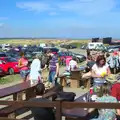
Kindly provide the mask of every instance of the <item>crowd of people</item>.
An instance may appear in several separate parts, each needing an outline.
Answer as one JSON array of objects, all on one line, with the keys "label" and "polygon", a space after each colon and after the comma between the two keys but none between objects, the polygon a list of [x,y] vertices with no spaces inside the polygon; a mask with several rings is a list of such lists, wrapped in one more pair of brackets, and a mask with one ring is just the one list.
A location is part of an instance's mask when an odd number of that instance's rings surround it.
[{"label": "crowd of people", "polygon": [[[98,52],[89,52],[89,53],[86,60],[86,72],[87,73],[83,74],[82,78],[91,78],[91,82],[92,94],[95,94],[95,98],[93,100],[91,96],[91,100],[95,102],[113,102],[115,103],[120,101],[120,92],[119,94],[120,86],[120,82],[114,79],[113,82],[114,83],[111,83],[107,81],[107,76],[108,78],[114,73],[114,69],[117,69],[115,70],[119,71],[120,63],[120,54],[119,52],[115,52],[111,54],[97,51]],[[34,59],[31,64],[29,70],[27,58],[26,60],[23,53],[21,53],[21,58],[20,58],[18,66],[20,67],[20,74],[23,79],[23,81],[30,80],[31,82],[31,84],[43,83],[42,74],[42,70],[45,69],[49,68],[49,71],[48,80],[52,87],[57,85],[57,78],[59,75],[59,62],[57,56],[52,53],[52,52],[48,50],[45,54],[50,59],[42,67],[41,56],[37,55],[34,58]],[[93,120],[116,120],[117,116],[116,118],[117,114],[119,117],[120,113],[120,110],[108,109],[102,109],[98,110],[99,115],[97,118],[93,118]],[[70,73],[71,70],[78,68],[78,65],[75,58],[74,57],[66,59],[66,67],[65,71],[69,73]],[[37,117],[36,120],[38,120]],[[91,88],[90,91],[91,93]]]},{"label": "crowd of people", "polygon": [[[120,92],[119,94],[120,86],[120,81],[115,77],[113,77],[113,74],[115,74],[114,69],[116,69],[116,72],[119,72],[120,64],[120,53],[116,51],[112,53],[111,54],[102,52],[95,52],[88,55],[87,58],[86,64],[87,66],[87,73],[83,74],[82,78],[90,77],[92,82],[92,92],[89,94],[94,95],[91,97],[92,101],[98,102],[102,102],[115,103],[119,102],[120,98]],[[119,120],[120,118],[118,117],[120,114],[120,110],[110,109],[100,109],[98,110],[99,116],[96,117],[98,118],[94,118],[91,120]],[[111,79],[110,81],[108,80]]]}]

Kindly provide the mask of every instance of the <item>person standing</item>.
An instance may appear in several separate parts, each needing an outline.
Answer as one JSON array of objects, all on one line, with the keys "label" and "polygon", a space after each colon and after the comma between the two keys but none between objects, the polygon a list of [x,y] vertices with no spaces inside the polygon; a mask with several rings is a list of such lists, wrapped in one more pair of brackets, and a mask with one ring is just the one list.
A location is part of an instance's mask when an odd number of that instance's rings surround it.
[{"label": "person standing", "polygon": [[38,82],[42,82],[41,77],[41,62],[39,58],[39,57],[38,53],[35,57],[36,58],[32,61],[30,69],[30,73],[29,78],[31,82],[31,84],[37,84]]},{"label": "person standing", "polygon": [[54,87],[57,81],[55,79],[58,77],[59,73],[59,65],[57,56],[53,54],[49,49],[47,52],[47,56],[51,57],[50,58],[49,65],[49,75],[48,79],[51,84],[52,82],[52,84]]},{"label": "person standing", "polygon": [[18,62],[18,66],[20,70],[20,74],[24,82],[25,80],[26,82],[26,78],[29,72],[28,63],[28,61],[25,57],[23,52],[21,52],[20,55],[21,57]]}]

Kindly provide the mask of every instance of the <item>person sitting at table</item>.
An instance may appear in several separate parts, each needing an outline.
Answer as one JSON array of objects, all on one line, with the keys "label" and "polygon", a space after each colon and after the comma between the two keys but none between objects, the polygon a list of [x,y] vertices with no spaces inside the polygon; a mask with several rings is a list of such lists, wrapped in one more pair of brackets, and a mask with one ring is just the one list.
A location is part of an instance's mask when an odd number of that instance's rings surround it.
[{"label": "person sitting at table", "polygon": [[72,59],[72,57],[70,57],[66,58],[66,62],[65,60],[66,64],[66,71],[69,72],[69,64]]},{"label": "person sitting at table", "polygon": [[69,66],[68,70],[70,70],[68,71],[74,70],[78,68],[78,64],[76,60],[76,57],[74,56],[73,56],[71,61],[70,59]]},{"label": "person sitting at table", "polygon": [[106,82],[105,77],[111,74],[109,67],[109,66],[106,62],[106,60],[104,56],[102,55],[103,56],[98,56],[96,60],[96,63],[93,65],[91,74],[93,79],[94,86],[100,86],[104,84]]},{"label": "person sitting at table", "polygon": [[111,96],[115,97],[119,102],[120,100],[120,80],[116,81],[118,80],[113,80],[117,83],[113,83],[113,84],[111,88]]},{"label": "person sitting at table", "polygon": [[[104,83],[100,88],[99,96],[96,100],[95,102],[104,102],[107,103],[105,102],[110,103],[117,103],[117,99],[114,97],[110,95],[110,87],[108,83]],[[116,110],[114,109],[100,109],[98,110],[99,114],[98,118],[90,119],[93,120],[115,120],[116,118]],[[89,112],[93,111],[95,109],[89,109]]]},{"label": "person sitting at table", "polygon": [[[34,120],[55,120],[55,116],[54,111],[53,113],[54,108],[50,108],[38,107],[31,107],[30,109],[34,118]],[[51,102],[51,101],[47,99],[42,97],[42,95],[43,95],[45,91],[45,87],[44,84],[40,83],[36,86],[36,91],[37,97],[35,98],[30,99],[29,101],[34,102],[36,102],[41,103],[39,102],[43,103],[41,102],[48,102],[46,103],[50,102]]]}]

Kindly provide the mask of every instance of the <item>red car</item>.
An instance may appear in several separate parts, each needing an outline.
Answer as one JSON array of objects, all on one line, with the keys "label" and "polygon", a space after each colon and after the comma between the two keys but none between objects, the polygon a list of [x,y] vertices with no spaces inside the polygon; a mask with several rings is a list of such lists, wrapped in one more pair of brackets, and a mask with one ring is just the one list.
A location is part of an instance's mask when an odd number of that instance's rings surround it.
[{"label": "red car", "polygon": [[4,76],[5,74],[5,73],[1,67],[0,68],[0,76]]},{"label": "red car", "polygon": [[59,52],[58,54],[58,58],[59,58],[62,65],[65,65],[66,63],[66,59],[68,58],[72,59],[72,53],[70,52]]},{"label": "red car", "polygon": [[3,57],[5,58],[0,58],[0,67],[6,74],[10,74],[19,73],[18,62],[16,59],[8,57]]}]

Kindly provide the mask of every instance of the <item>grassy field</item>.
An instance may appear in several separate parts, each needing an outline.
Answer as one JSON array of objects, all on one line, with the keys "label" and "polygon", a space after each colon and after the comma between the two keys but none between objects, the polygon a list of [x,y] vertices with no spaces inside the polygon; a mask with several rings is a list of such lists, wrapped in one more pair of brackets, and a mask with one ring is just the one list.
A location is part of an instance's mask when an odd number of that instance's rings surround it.
[{"label": "grassy field", "polygon": [[2,77],[0,77],[0,85],[8,84],[8,83],[20,81],[21,79],[20,75],[18,74],[14,75],[9,75]]},{"label": "grassy field", "polygon": [[65,43],[69,44],[69,43],[77,45],[77,46],[81,44],[85,44],[91,41],[89,40],[66,40],[52,39],[0,39],[0,44],[4,44],[19,45],[25,45],[23,44],[32,45],[39,45],[41,43],[45,43],[50,44],[48,43],[53,43],[57,45],[62,44],[60,43],[64,43],[67,44]]}]

